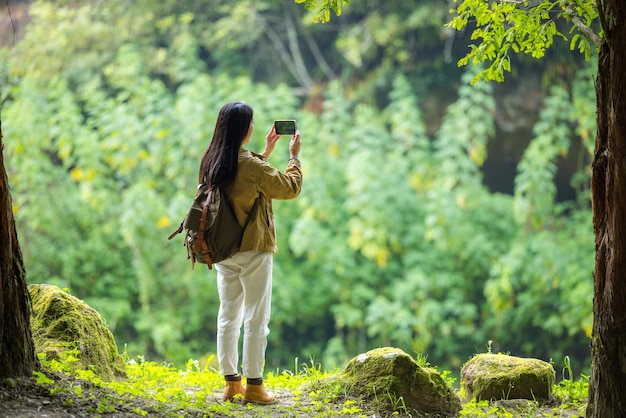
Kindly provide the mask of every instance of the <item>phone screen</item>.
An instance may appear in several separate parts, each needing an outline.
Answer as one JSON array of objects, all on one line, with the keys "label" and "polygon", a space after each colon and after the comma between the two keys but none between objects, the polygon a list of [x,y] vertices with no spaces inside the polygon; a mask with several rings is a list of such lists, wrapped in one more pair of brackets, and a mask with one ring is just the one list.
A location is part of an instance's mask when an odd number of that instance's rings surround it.
[{"label": "phone screen", "polygon": [[274,120],[275,129],[276,133],[280,135],[294,135],[296,131],[296,125],[295,120]]}]

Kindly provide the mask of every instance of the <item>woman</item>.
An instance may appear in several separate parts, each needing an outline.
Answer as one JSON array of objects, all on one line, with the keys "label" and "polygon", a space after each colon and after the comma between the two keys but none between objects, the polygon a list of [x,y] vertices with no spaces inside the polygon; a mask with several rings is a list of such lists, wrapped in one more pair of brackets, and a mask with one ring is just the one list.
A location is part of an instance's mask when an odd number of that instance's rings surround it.
[{"label": "woman", "polygon": [[[241,394],[245,403],[270,404],[275,402],[275,396],[265,390],[262,377],[270,316],[272,281],[273,253],[277,251],[272,199],[293,199],[301,192],[302,176],[298,155],[301,145],[299,131],[292,136],[289,146],[290,157],[285,173],[273,168],[266,162],[280,137],[273,126],[266,136],[265,150],[260,155],[247,150],[243,146],[249,142],[254,128],[252,108],[243,102],[232,102],[223,106],[219,113],[212,139],[202,158],[199,173],[199,181],[222,187],[233,207],[240,224],[244,225],[257,200],[257,204],[245,229],[239,252],[232,257],[216,264],[218,290],[220,301],[217,323],[217,352],[220,369],[225,379],[224,400],[231,400]],[[242,360],[242,372],[246,379],[246,386],[244,390],[238,370],[239,353],[238,346],[242,323],[244,328]]]}]

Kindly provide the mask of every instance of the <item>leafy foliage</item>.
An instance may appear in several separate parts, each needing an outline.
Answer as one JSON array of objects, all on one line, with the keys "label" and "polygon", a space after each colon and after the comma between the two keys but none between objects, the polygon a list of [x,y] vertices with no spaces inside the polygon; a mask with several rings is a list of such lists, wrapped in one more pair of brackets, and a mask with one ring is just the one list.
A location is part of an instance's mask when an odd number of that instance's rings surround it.
[{"label": "leafy foliage", "polygon": [[478,40],[477,44],[470,45],[470,52],[459,60],[459,65],[488,63],[488,67],[479,73],[471,82],[475,84],[479,79],[504,81],[504,72],[511,72],[511,53],[522,53],[541,59],[557,37],[567,40],[567,36],[557,26],[558,20],[574,21],[571,31],[582,27],[582,33],[575,33],[570,40],[570,49],[578,49],[588,60],[593,49],[588,36],[592,32],[590,27],[598,16],[594,0],[551,1],[497,1],[475,0],[455,0],[459,5],[453,10],[456,14],[447,25],[456,30],[463,30],[468,27],[472,30],[471,40]]},{"label": "leafy foliage", "polygon": [[566,153],[569,148],[570,129],[567,108],[569,104],[569,98],[566,91],[556,86],[552,90],[552,94],[546,101],[546,106],[541,112],[539,120],[534,127],[535,139],[531,142],[519,164],[515,187],[515,207],[516,221],[521,227],[535,230],[539,230],[549,222],[555,214],[555,208],[556,186],[554,180],[557,168],[556,163],[557,157]]},{"label": "leafy foliage", "polygon": [[322,0],[320,5],[317,0],[295,0],[296,3],[304,3],[305,9],[316,12],[313,18],[313,23],[325,23],[329,21],[331,16],[331,10],[338,16],[340,16],[342,11],[342,4],[349,4],[351,0]]}]

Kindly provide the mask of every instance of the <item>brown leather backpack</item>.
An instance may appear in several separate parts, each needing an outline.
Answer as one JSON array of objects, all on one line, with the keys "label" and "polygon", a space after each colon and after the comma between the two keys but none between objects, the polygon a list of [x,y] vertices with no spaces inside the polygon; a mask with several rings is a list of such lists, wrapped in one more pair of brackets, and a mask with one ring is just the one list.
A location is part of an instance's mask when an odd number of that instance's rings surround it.
[{"label": "brown leather backpack", "polygon": [[185,230],[184,245],[187,250],[187,258],[191,260],[193,269],[196,262],[206,264],[210,270],[213,263],[217,263],[231,257],[239,251],[243,233],[257,207],[258,198],[249,213],[243,228],[238,222],[234,211],[223,190],[218,187],[211,187],[206,184],[200,184],[195,197],[186,216],[181,223],[178,229],[169,236],[169,240]]}]

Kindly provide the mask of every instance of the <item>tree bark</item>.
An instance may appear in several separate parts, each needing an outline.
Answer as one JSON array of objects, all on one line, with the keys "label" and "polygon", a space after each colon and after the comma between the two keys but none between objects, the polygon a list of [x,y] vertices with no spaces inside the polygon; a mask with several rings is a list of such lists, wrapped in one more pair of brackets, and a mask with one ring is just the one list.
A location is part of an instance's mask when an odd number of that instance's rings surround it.
[{"label": "tree bark", "polygon": [[591,345],[592,362],[587,417],[607,418],[612,417],[619,418],[626,417],[626,171],[626,2],[622,0],[598,0],[597,4],[604,35],[599,54],[598,75],[596,82],[597,106],[597,134],[591,178],[594,232],[596,239],[596,252],[594,278],[594,300],[593,304],[594,320]]},{"label": "tree bark", "polygon": [[36,366],[36,362],[30,324],[30,298],[26,283],[26,276],[21,252],[18,241],[7,175],[4,163],[1,121],[0,122],[0,377],[8,377],[31,376]]}]

